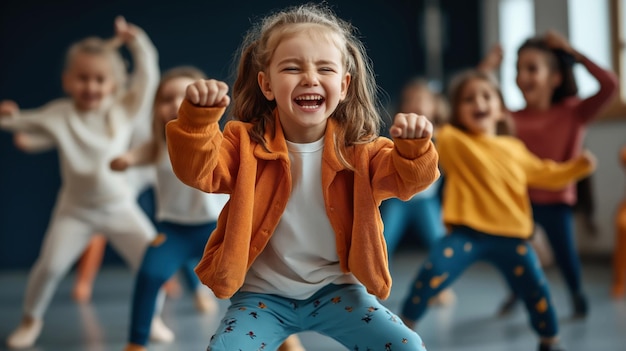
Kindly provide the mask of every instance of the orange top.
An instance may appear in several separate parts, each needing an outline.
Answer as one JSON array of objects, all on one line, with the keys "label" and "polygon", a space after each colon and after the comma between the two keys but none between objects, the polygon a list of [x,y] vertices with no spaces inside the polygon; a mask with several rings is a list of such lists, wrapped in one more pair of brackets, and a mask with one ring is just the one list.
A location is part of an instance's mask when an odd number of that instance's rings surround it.
[{"label": "orange top", "polygon": [[[265,138],[269,152],[250,138],[248,131],[253,125],[239,121],[229,121],[222,134],[217,123],[224,112],[224,108],[203,108],[194,106],[185,100],[181,106],[178,119],[167,124],[168,147],[174,171],[185,184],[207,192],[230,193],[230,200],[220,215],[216,230],[212,233],[196,271],[201,281],[212,289],[218,298],[229,298],[242,286],[248,269],[266,245],[279,222],[290,196],[291,184],[290,164],[286,142],[277,116],[275,131],[266,131]],[[343,272],[350,272],[373,294],[383,299],[388,297],[391,286],[382,222],[378,206],[385,198],[396,197],[406,200],[427,187],[439,177],[437,152],[429,139],[399,139],[394,141],[381,137],[370,143],[359,144],[346,148],[346,157],[355,170],[347,169],[337,158],[334,147],[336,121],[329,119],[325,134],[321,180],[327,214],[336,236],[337,251]]]}]

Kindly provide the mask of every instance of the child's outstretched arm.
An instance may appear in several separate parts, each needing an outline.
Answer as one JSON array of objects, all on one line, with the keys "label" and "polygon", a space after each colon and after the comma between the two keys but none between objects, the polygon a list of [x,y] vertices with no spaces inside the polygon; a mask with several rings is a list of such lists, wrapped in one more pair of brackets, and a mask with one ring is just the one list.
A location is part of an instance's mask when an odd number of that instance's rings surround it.
[{"label": "child's outstretched arm", "polygon": [[63,118],[69,104],[61,99],[49,103],[41,108],[25,110],[21,110],[16,102],[9,100],[0,101],[0,129],[16,132],[27,132],[35,134],[46,132],[53,135],[55,127],[59,125],[59,118]]},{"label": "child's outstretched arm", "polygon": [[406,201],[418,192],[424,190],[439,177],[438,162],[438,155],[431,140],[433,132],[433,125],[426,117],[411,113],[407,114],[399,113],[394,118],[394,122],[390,129],[390,134],[393,138],[393,145],[385,138],[379,138],[374,147],[377,151],[370,161],[370,168],[375,169],[371,180],[375,198],[382,200],[392,197],[396,197]]},{"label": "child's outstretched arm", "polygon": [[583,178],[591,173],[595,170],[597,161],[594,155],[590,151],[586,150],[579,156],[565,162],[559,163],[546,159],[540,159],[526,149],[526,154],[519,159],[523,164],[526,170],[528,186],[530,187],[551,190],[560,190],[573,182]]},{"label": "child's outstretched arm", "polygon": [[398,113],[394,118],[394,122],[390,129],[390,135],[395,138],[408,139],[412,139],[431,138],[433,133],[433,126],[427,117],[411,113]]},{"label": "child's outstretched arm", "polygon": [[124,43],[128,48],[132,56],[134,64],[134,69],[130,77],[130,86],[123,98],[122,103],[126,109],[129,117],[133,118],[143,113],[149,113],[158,84],[160,77],[158,62],[158,54],[156,49],[146,33],[140,28],[133,24],[127,23],[123,16],[115,18],[115,31],[116,35],[111,43]]},{"label": "child's outstretched arm", "polygon": [[497,43],[491,47],[487,54],[479,64],[476,68],[481,71],[491,73],[495,73],[499,68],[502,62],[503,56],[503,49],[501,44]]},{"label": "child's outstretched arm", "polygon": [[230,101],[228,94],[228,85],[222,81],[211,80],[200,80],[188,86],[186,92],[186,96],[179,110],[178,118],[169,122],[166,126],[166,136],[169,153],[174,172],[183,183],[206,192],[229,193],[233,187],[241,157],[239,149],[239,133],[247,133],[246,131],[236,130],[227,124],[224,134],[220,131],[219,121]]},{"label": "child's outstretched arm", "polygon": [[550,47],[557,50],[561,50],[571,55],[577,62],[581,62],[591,75],[598,81],[600,88],[597,93],[585,99],[575,108],[576,116],[586,123],[596,118],[601,109],[607,105],[612,100],[616,94],[618,86],[618,81],[617,77],[613,72],[604,69],[600,67],[588,58],[572,47],[565,37],[554,31],[548,31],[545,36],[546,43]]},{"label": "child's outstretched arm", "polygon": [[31,132],[18,132],[14,134],[13,139],[14,145],[20,150],[27,153],[35,153],[44,152],[53,149],[56,145],[56,141],[48,134],[44,132],[37,133]]}]

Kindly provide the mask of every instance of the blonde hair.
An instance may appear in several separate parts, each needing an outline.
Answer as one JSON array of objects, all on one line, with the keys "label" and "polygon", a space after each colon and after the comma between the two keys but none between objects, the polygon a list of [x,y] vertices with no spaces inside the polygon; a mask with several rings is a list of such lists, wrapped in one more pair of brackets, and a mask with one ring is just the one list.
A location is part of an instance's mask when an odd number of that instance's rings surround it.
[{"label": "blonde hair", "polygon": [[253,26],[246,35],[240,49],[240,56],[236,79],[233,88],[233,103],[231,111],[233,118],[254,124],[249,133],[251,138],[260,144],[268,151],[264,134],[267,129],[273,134],[275,130],[275,122],[273,112],[276,106],[276,101],[268,101],[262,93],[257,80],[258,72],[263,71],[268,67],[273,53],[283,38],[302,30],[303,24],[308,29],[315,26],[341,38],[340,48],[344,61],[345,72],[350,74],[351,78],[346,97],[337,107],[330,117],[336,121],[340,127],[334,141],[336,153],[343,164],[351,168],[345,157],[345,148],[356,144],[369,142],[377,137],[381,119],[377,109],[378,103],[376,98],[377,88],[371,63],[367,55],[363,44],[356,36],[354,27],[349,23],[340,19],[325,5],[306,4],[289,8],[272,14]]},{"label": "blonde hair", "polygon": [[116,85],[116,95],[121,96],[125,90],[125,86],[127,81],[127,68],[121,55],[117,49],[118,47],[112,41],[108,41],[98,37],[88,37],[77,42],[71,45],[67,51],[65,61],[64,70],[67,71],[71,66],[76,56],[80,54],[84,54],[96,56],[101,56],[107,58],[111,64]]},{"label": "blonde hair", "polygon": [[461,95],[463,90],[467,83],[473,80],[481,80],[487,82],[493,89],[496,93],[501,104],[504,115],[503,119],[498,122],[496,128],[496,134],[501,135],[514,135],[514,126],[506,107],[499,83],[495,76],[491,73],[475,69],[470,69],[456,75],[451,82],[449,90],[449,98],[452,110],[449,123],[454,126],[462,130],[466,130],[466,127],[460,122],[459,117],[458,109],[461,103]]}]

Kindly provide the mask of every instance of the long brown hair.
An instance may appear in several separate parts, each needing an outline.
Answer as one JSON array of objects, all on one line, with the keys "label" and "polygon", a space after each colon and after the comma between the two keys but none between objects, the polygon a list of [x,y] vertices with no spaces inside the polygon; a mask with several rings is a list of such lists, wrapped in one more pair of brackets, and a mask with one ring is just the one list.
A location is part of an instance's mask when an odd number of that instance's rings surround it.
[{"label": "long brown hair", "polygon": [[234,119],[252,123],[253,127],[250,131],[250,137],[261,145],[268,151],[264,134],[267,129],[274,134],[275,124],[273,112],[276,106],[275,101],[268,101],[262,93],[257,80],[258,73],[266,69],[270,62],[273,53],[283,37],[301,31],[303,26],[321,30],[339,37],[343,45],[340,49],[343,55],[345,72],[351,75],[346,97],[338,106],[330,117],[337,121],[339,126],[335,141],[335,147],[338,157],[345,166],[351,167],[345,156],[345,148],[356,144],[369,142],[377,137],[381,120],[378,110],[379,105],[376,98],[377,88],[371,63],[366,53],[363,43],[357,38],[355,28],[349,23],[340,19],[326,5],[307,4],[289,8],[266,17],[249,30],[240,48],[240,58],[233,90],[233,104],[231,112]]},{"label": "long brown hair", "polygon": [[567,97],[576,96],[578,93],[578,88],[574,74],[573,67],[575,63],[574,57],[570,54],[560,49],[554,49],[549,46],[544,37],[534,37],[528,39],[522,44],[518,50],[518,54],[524,50],[529,49],[534,49],[542,52],[545,56],[549,67],[551,71],[559,73],[561,76],[561,84],[554,89],[551,99],[551,103],[557,103]]}]

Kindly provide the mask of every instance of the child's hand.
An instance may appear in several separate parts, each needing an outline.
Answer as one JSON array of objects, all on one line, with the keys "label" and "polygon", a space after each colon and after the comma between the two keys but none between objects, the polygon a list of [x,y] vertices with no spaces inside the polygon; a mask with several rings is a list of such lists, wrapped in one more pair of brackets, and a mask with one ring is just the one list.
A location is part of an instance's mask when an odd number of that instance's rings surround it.
[{"label": "child's hand", "polygon": [[410,139],[431,138],[433,131],[433,124],[424,116],[411,113],[399,113],[395,115],[394,122],[390,129],[390,135],[395,138]]},{"label": "child's hand", "polygon": [[595,169],[597,164],[597,160],[594,154],[593,154],[588,150],[584,150],[582,154],[581,153],[580,158],[584,159],[591,167],[593,169]]},{"label": "child's hand", "polygon": [[114,28],[115,26],[115,40],[121,43],[120,44],[124,43],[128,43],[132,41],[136,36],[138,31],[137,27],[133,25],[128,23],[123,16],[119,16],[115,18]]},{"label": "child's hand", "polygon": [[545,35],[545,41],[548,46],[553,49],[560,49],[571,54],[572,48],[570,44],[567,39],[557,32],[553,30],[548,30]]},{"label": "child's hand", "polygon": [[115,171],[124,171],[130,167],[131,165],[131,161],[129,156],[125,155],[118,157],[111,161],[110,164],[110,168]]},{"label": "child's hand", "polygon": [[20,150],[25,152],[28,151],[29,139],[27,134],[20,132],[15,132],[13,136],[13,142],[15,147]]},{"label": "child's hand", "polygon": [[199,80],[189,85],[186,90],[186,98],[193,104],[202,107],[227,107],[230,102],[230,98],[227,94],[229,89],[227,84],[224,82],[212,79],[208,80]]},{"label": "child's hand", "polygon": [[499,43],[492,46],[487,54],[480,63],[477,68],[481,71],[486,72],[492,72],[497,70],[500,66],[502,62],[503,56],[504,51],[501,45]]},{"label": "child's hand", "polygon": [[5,101],[0,101],[0,117],[6,116],[10,116],[18,114],[19,110],[19,107],[16,102],[15,102],[11,100],[3,100]]}]

